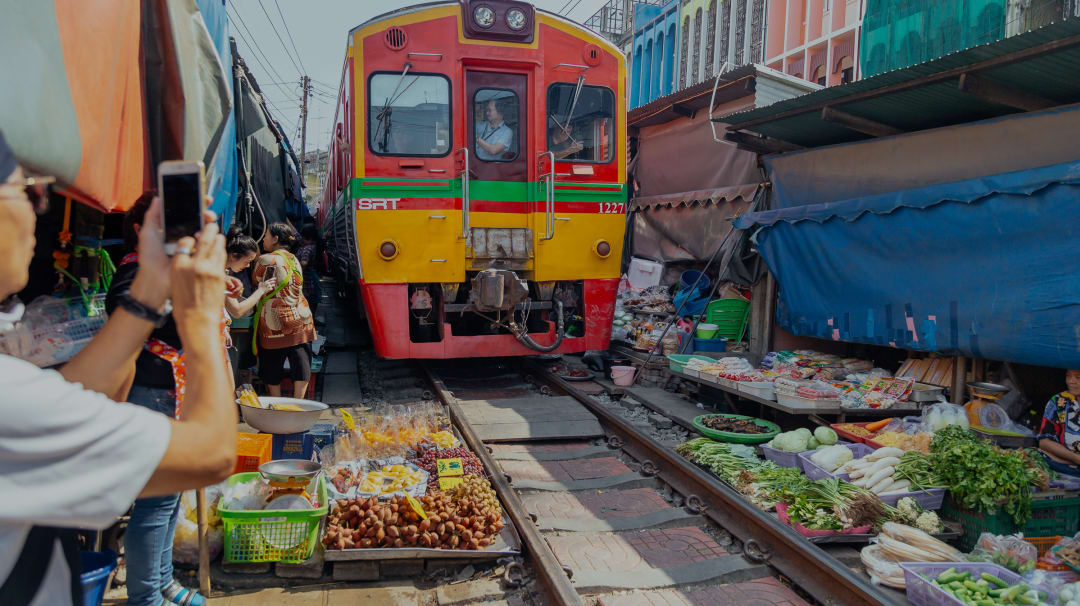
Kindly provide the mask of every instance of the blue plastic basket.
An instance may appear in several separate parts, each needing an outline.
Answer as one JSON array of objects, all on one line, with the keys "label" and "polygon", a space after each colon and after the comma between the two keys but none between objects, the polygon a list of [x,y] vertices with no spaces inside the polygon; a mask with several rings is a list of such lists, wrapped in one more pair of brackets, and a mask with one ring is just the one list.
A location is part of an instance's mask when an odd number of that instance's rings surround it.
[{"label": "blue plastic basket", "polygon": [[84,606],[101,606],[104,597],[110,575],[117,565],[117,554],[109,549],[103,552],[95,552],[85,551],[81,552],[81,565],[83,571],[80,576],[80,581],[84,594]]}]

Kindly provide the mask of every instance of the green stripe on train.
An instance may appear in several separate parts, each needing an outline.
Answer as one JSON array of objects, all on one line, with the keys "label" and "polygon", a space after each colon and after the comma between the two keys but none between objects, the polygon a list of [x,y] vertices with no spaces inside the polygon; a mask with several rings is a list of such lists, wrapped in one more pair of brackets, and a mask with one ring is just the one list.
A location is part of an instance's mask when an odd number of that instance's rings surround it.
[{"label": "green stripe on train", "polygon": [[[377,178],[355,178],[350,181],[350,198],[397,197],[461,197],[461,179],[417,179],[381,177]],[[470,199],[527,202],[544,200],[544,188],[539,182],[515,182],[470,180]],[[555,201],[626,202],[626,190],[624,184],[585,184],[559,181],[558,186],[581,188],[573,190],[556,189]],[[610,188],[617,185],[620,191],[606,191],[598,188]],[[432,183],[447,185],[428,185]]]}]

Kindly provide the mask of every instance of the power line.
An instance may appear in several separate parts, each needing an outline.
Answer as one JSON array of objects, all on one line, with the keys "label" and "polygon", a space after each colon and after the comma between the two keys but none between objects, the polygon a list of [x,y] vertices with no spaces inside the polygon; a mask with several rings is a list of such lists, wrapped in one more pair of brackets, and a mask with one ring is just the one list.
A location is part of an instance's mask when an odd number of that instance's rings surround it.
[{"label": "power line", "polygon": [[[252,32],[246,25],[232,1],[228,1],[237,19],[250,38],[250,42],[239,28],[236,30],[242,40],[251,52],[253,57],[266,72],[269,75],[275,76],[278,80],[270,83],[279,87],[279,89],[286,91],[286,94],[291,94],[285,89],[281,89],[281,82],[286,80],[273,68],[272,64],[258,45]],[[266,60],[265,64],[259,58],[259,54]]]},{"label": "power line", "polygon": [[259,5],[271,26],[285,53],[294,66],[297,71],[298,75],[303,75],[304,71],[300,69],[296,62],[293,58],[275,26],[264,6],[262,0],[258,0]]},{"label": "power line", "polygon": [[274,0],[276,6],[280,17],[285,28],[289,39],[298,61],[299,61],[304,73],[308,73],[303,63],[292,36],[280,7],[278,0]]}]

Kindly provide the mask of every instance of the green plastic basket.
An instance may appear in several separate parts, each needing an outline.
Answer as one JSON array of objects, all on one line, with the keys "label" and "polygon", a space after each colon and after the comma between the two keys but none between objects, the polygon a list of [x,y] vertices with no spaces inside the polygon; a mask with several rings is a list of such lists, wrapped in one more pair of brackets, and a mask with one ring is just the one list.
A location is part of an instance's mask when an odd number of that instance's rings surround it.
[{"label": "green plastic basket", "polygon": [[[224,509],[219,504],[218,513],[223,522],[224,540],[224,562],[275,562],[300,563],[310,558],[318,541],[320,521],[328,512],[328,496],[324,477],[320,475],[317,486],[317,493],[321,507],[311,510],[274,510],[236,511]],[[258,471],[233,474],[227,481],[230,486],[259,477]]]},{"label": "green plastic basket", "polygon": [[[780,433],[780,427],[772,422],[748,416],[728,414],[712,414],[695,417],[692,422],[693,426],[703,435],[717,441],[745,444],[758,444],[767,442]],[[760,434],[746,434],[713,430],[703,425],[702,421],[709,417],[721,417],[733,419],[746,419],[770,431]]]},{"label": "green plastic basket", "polygon": [[1049,536],[1073,536],[1080,528],[1080,497],[1034,498],[1032,502],[1032,517],[1023,527],[1017,526],[1010,515],[1001,510],[991,514],[970,510],[960,506],[950,494],[945,500],[941,512],[943,516],[961,522],[962,533],[959,539],[959,548],[964,551],[968,551],[974,547],[981,533],[987,532],[999,535],[1008,535],[1021,532],[1026,536],[1038,537]]},{"label": "green plastic basket", "polygon": [[671,354],[666,356],[669,362],[669,366],[670,370],[681,373],[685,371],[685,365],[692,359],[699,359],[711,363],[716,361],[713,358],[706,356],[687,354]]}]

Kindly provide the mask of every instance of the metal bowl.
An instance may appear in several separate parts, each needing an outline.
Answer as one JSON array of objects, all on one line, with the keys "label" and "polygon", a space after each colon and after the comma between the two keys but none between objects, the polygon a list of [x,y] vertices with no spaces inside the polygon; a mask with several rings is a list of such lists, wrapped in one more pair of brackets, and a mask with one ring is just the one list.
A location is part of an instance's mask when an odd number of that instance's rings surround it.
[{"label": "metal bowl", "polygon": [[968,382],[966,385],[974,395],[982,397],[997,398],[1011,390],[1009,388],[1001,385],[987,382]]},{"label": "metal bowl", "polygon": [[[260,397],[258,401],[268,408],[257,408],[241,405],[241,412],[244,422],[264,433],[279,434],[287,434],[302,433],[307,431],[318,422],[324,410],[328,409],[327,404],[308,400],[279,397]],[[297,404],[306,410],[300,411],[271,410],[269,406],[273,404]]]},{"label": "metal bowl", "polygon": [[312,461],[297,459],[282,459],[267,462],[259,466],[259,472],[266,480],[277,482],[290,483],[296,480],[305,480],[309,481],[317,475],[322,469],[321,465]]}]

